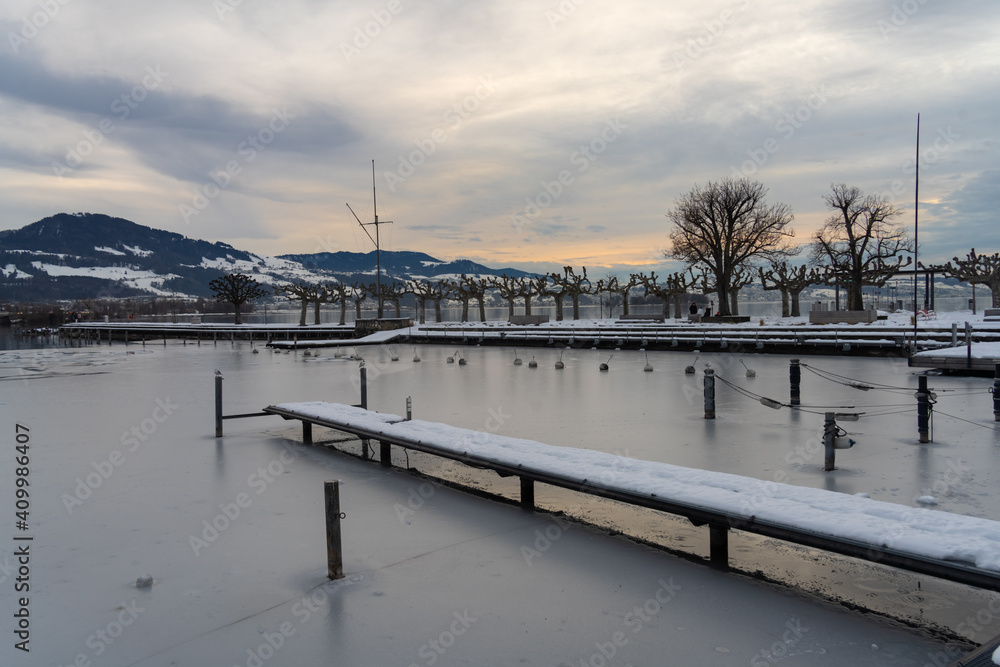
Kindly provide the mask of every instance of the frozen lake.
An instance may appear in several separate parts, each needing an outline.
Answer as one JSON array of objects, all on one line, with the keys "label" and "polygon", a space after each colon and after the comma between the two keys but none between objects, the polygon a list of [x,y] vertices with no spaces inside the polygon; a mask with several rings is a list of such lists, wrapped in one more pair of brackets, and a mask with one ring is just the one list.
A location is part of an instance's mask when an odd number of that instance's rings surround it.
[{"label": "frozen lake", "polygon": [[[647,356],[630,351],[614,352],[607,373],[597,369],[613,353],[588,350],[519,349],[524,365],[515,366],[513,349],[461,347],[467,365],[445,363],[454,348],[394,345],[400,361],[390,362],[390,348],[365,348],[371,409],[403,415],[407,396],[412,397],[414,417],[558,445],[585,448],[714,471],[819,488],[918,507],[917,497],[934,496],[939,510],[995,519],[1000,517],[998,435],[993,425],[991,379],[931,376],[930,385],[938,394],[932,444],[918,445],[914,395],[918,380],[902,359],[802,358],[811,368],[886,386],[884,390],[859,391],[803,370],[802,402],[811,412],[770,409],[720,383],[717,389],[717,420],[703,419],[702,378],[706,362],[723,378],[751,392],[786,402],[789,396],[787,356],[701,354],[695,376],[683,373],[695,355],[652,351]],[[226,414],[252,412],[273,403],[322,400],[347,403],[358,402],[358,364],[323,350],[319,356],[251,350],[248,344],[185,345],[172,341],[167,345],[24,349],[0,353],[4,427],[11,435],[15,421],[32,429],[32,525],[37,531],[39,561],[49,565],[37,585],[47,603],[34,610],[50,642],[60,645],[51,628],[75,628],[51,660],[71,662],[76,651],[98,658],[81,628],[76,602],[102,596],[110,578],[124,602],[136,597],[135,578],[149,571],[159,582],[147,594],[164,595],[158,579],[182,576],[178,553],[192,554],[188,537],[245,488],[260,461],[280,461],[283,438],[299,440],[299,428],[274,417],[228,421],[224,440],[212,438],[214,369],[224,373]],[[993,605],[994,595],[751,536],[731,537],[733,567],[926,627],[946,628],[981,643],[1000,630],[991,613],[971,635],[962,621]],[[264,588],[302,588],[303,581],[268,580],[286,567],[284,548],[302,545],[298,484],[283,484],[276,512],[286,518],[276,525],[252,506],[245,527],[267,529],[270,546],[255,552],[261,563],[243,567],[239,548],[220,539],[197,564],[201,586],[171,591],[173,608],[226,617],[253,606],[254,593],[231,594],[238,573]],[[539,485],[536,503],[688,555],[707,556],[707,530],[670,517]],[[412,453],[393,462],[517,499],[517,481]],[[824,472],[820,435],[825,407],[865,412],[860,422],[841,424],[858,443],[853,449],[837,451],[837,471]],[[377,486],[380,473],[368,465],[306,451],[317,480],[336,462]],[[315,438],[357,454],[359,444],[320,430]],[[150,647],[139,644],[110,664],[130,664],[151,655]],[[164,633],[190,629],[190,619],[159,618]],[[13,489],[13,470],[4,461],[0,489]],[[376,493],[364,481],[349,489],[362,497]],[[408,516],[389,517],[399,530],[412,527]],[[311,517],[321,508],[321,495],[306,502]],[[378,550],[358,557],[367,563],[380,561]],[[280,486],[265,475],[256,480],[264,488]],[[6,515],[0,525],[13,535],[13,518]],[[750,379],[740,359],[757,373]],[[423,489],[415,476],[407,488]],[[565,369],[553,368],[561,353]],[[748,664],[741,660],[701,664]],[[190,502],[203,511],[191,517]],[[314,576],[324,567],[321,555]]]}]

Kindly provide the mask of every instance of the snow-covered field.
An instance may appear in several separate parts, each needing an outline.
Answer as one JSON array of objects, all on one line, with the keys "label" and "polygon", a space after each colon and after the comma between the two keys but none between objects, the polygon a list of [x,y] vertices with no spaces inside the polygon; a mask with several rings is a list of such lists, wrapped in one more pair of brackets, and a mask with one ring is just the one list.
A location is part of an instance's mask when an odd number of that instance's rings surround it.
[{"label": "snow-covered field", "polygon": [[[413,476],[298,443],[298,426],[272,417],[226,421],[224,439],[213,439],[213,370],[223,372],[227,413],[253,412],[268,404],[302,401],[357,402],[357,364],[328,355],[253,353],[247,344],[182,344],[0,352],[5,459],[0,468],[0,601],[6,625],[0,665],[212,665],[653,664],[924,665],[959,657],[953,645],[816,598],[737,575],[727,574],[542,513],[531,514]],[[463,347],[466,366],[444,363],[453,350],[424,345],[415,364],[410,349],[366,349],[370,405],[399,415],[412,395],[415,417],[515,437],[693,468],[827,490],[918,508],[921,496],[933,496],[940,511],[986,518],[1000,517],[990,381],[976,378],[931,378],[939,397],[933,445],[917,445],[913,397],[916,380],[902,360],[805,358],[814,368],[887,385],[883,391],[861,391],[803,372],[803,404],[817,408],[853,405],[866,416],[845,426],[859,444],[838,454],[838,471],[823,473],[819,414],[772,409],[720,385],[716,421],[703,420],[700,383],[706,361],[729,382],[759,394],[787,400],[788,359],[762,354],[741,357],[757,374],[749,379],[738,357],[703,354],[692,377],[682,373],[694,356],[665,352],[648,353],[655,372],[643,373],[644,354],[616,351],[607,373],[596,368],[609,355],[580,349],[562,351],[566,369],[554,370],[558,350],[520,350],[526,364],[514,367],[512,350]],[[922,579],[922,587],[874,568],[818,558],[815,575],[832,595],[870,597],[871,607],[917,607],[927,625],[946,625],[974,642],[984,642],[1000,629],[1000,597]],[[622,515],[595,502],[539,487],[538,503],[632,523],[627,530],[651,538],[668,532],[703,555],[695,529],[658,515]],[[341,478],[346,579],[326,584],[322,481]],[[19,601],[14,537],[31,536],[27,599],[31,654],[14,649]],[[16,527],[16,423],[28,428],[29,529]],[[761,560],[785,565],[796,556],[778,544],[733,539],[734,565],[752,571]],[[425,468],[455,478],[469,474],[446,464]],[[146,573],[154,579],[150,588],[135,587]]]}]

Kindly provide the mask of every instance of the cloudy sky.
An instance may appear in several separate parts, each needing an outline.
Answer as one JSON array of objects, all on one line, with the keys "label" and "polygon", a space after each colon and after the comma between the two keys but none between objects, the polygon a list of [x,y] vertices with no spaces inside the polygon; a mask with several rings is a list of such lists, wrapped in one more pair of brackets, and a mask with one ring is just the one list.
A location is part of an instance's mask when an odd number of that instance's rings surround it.
[{"label": "cloudy sky", "polygon": [[99,212],[265,254],[372,249],[345,204],[366,221],[373,219],[371,163],[375,159],[379,219],[395,222],[380,228],[384,249],[424,251],[443,259],[472,258],[496,267],[588,266],[592,275],[614,270],[661,268],[669,225],[664,215],[691,186],[742,173],[759,180],[794,211],[797,239],[804,243],[827,215],[822,197],[836,181],[887,194],[904,211],[898,220],[912,228],[916,118],[921,113],[920,258],[931,260],[1000,248],[996,214],[1000,206],[1000,3],[981,0],[752,0],[657,3],[628,0],[356,0],[352,2],[308,0],[6,0],[0,7],[0,197],[0,229],[16,228],[58,212]]}]

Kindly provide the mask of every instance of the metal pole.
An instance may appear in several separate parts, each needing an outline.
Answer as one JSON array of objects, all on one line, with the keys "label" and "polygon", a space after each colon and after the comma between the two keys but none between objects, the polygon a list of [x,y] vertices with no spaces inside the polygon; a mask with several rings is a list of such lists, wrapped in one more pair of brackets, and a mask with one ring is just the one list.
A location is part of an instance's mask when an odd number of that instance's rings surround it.
[{"label": "metal pole", "polygon": [[929,431],[930,413],[930,408],[927,377],[921,374],[918,379],[917,407],[918,417],[918,427],[919,443],[930,443]]},{"label": "metal pole", "polygon": [[790,405],[800,405],[800,390],[801,376],[800,359],[791,359],[789,372],[790,382]]},{"label": "metal pole", "polygon": [[995,375],[993,387],[992,386],[994,415],[995,422],[1000,422],[1000,364],[995,364]]},{"label": "metal pole", "polygon": [[713,369],[709,368],[704,371],[704,387],[705,419],[716,419],[715,408],[715,373]]},{"label": "metal pole", "polygon": [[367,378],[367,373],[363,361],[360,367],[360,407],[367,410],[368,403]]},{"label": "metal pole", "polygon": [[957,323],[953,322],[951,325],[951,342],[952,346],[957,346],[958,342]]},{"label": "metal pole", "polygon": [[216,429],[215,437],[223,437],[223,406],[223,391],[222,387],[223,377],[222,375],[215,375],[215,417]]},{"label": "metal pole", "polygon": [[835,470],[835,448],[834,443],[837,430],[836,417],[836,413],[832,412],[826,412],[824,424],[824,442],[825,452],[824,471],[831,471]]},{"label": "metal pole", "polygon": [[918,289],[919,284],[918,279],[918,236],[919,228],[918,223],[919,201],[919,168],[920,158],[919,149],[920,127],[920,114],[918,113],[917,117],[916,140],[915,171],[915,196],[914,219],[914,249],[913,266],[914,270],[913,295],[913,318],[914,326],[913,353],[917,352],[917,333]]},{"label": "metal pole", "polygon": [[970,323],[966,321],[965,326],[965,333],[967,353],[967,369],[971,368],[972,362],[971,363],[972,354],[971,350],[972,340],[972,327]]},{"label": "metal pole", "polygon": [[339,481],[325,481],[324,486],[327,539],[328,579],[339,579],[344,577],[342,548],[341,521],[345,517],[340,508],[339,485]]},{"label": "metal pole", "polygon": [[406,400],[406,421],[412,420],[412,399],[409,395]]}]

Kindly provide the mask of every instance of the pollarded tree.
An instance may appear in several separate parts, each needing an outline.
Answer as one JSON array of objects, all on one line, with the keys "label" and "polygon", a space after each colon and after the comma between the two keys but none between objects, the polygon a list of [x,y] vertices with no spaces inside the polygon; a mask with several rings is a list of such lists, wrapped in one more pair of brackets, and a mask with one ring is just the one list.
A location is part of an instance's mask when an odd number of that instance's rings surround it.
[{"label": "pollarded tree", "polygon": [[354,282],[351,286],[351,295],[350,297],[354,302],[356,314],[356,320],[362,319],[362,304],[370,294],[368,288],[367,284],[360,282]]},{"label": "pollarded tree", "polygon": [[[433,300],[439,296],[440,292],[436,284],[421,280],[409,280],[406,286],[407,292],[414,295],[417,303],[416,305],[419,316],[419,324],[426,324],[426,304],[428,300]],[[440,311],[438,308],[438,320],[440,323]]]},{"label": "pollarded tree", "polygon": [[[301,302],[301,309],[299,326],[306,326],[306,320],[308,305],[312,302],[317,301],[319,297],[320,285],[299,280],[297,281],[273,287],[274,294],[280,296],[284,296],[288,299],[293,301],[297,300]],[[316,324],[319,324],[319,314],[317,305]]]},{"label": "pollarded tree", "polygon": [[662,314],[665,320],[670,317],[670,303],[674,303],[675,317],[681,318],[681,306],[679,300],[696,281],[683,273],[679,272],[671,274],[661,281],[655,273],[648,275],[641,273],[632,275],[632,279],[644,287],[644,295],[649,296],[655,296],[661,299],[662,305]]},{"label": "pollarded tree", "polygon": [[772,263],[768,268],[757,268],[763,290],[778,290],[781,296],[782,310],[782,317],[797,317],[801,314],[799,298],[800,293],[807,287],[814,284],[823,284],[829,280],[827,270],[804,265],[796,266],[791,266],[785,261]]},{"label": "pollarded tree", "polygon": [[[744,287],[754,282],[753,267],[749,266],[742,266],[734,271],[729,287],[730,310],[730,315],[737,316],[739,315],[738,303],[739,291]],[[701,288],[703,294],[719,293],[717,287],[713,280],[713,276],[707,272],[702,274],[701,279]]]},{"label": "pollarded tree", "polygon": [[811,260],[815,266],[831,268],[833,278],[847,291],[847,310],[861,310],[863,306],[863,286],[883,287],[902,267],[911,264],[913,258],[902,255],[913,251],[904,228],[889,221],[900,213],[883,195],[865,195],[858,187],[841,184],[831,184],[832,192],[823,199],[834,212],[817,233],[811,249]]},{"label": "pollarded tree", "polygon": [[788,239],[794,235],[789,226],[794,218],[788,206],[782,203],[766,204],[765,199],[767,189],[760,183],[747,178],[727,178],[717,182],[710,182],[704,187],[697,186],[677,200],[674,207],[667,215],[676,228],[670,233],[671,248],[664,253],[668,257],[681,260],[712,274],[718,295],[720,314],[729,316],[731,283],[739,270],[754,261],[786,257],[794,252]]},{"label": "pollarded tree", "polygon": [[235,309],[235,324],[242,324],[241,308],[244,304],[253,300],[267,296],[268,292],[258,281],[251,277],[241,273],[234,273],[224,275],[211,281],[209,286],[215,296],[217,301],[231,303]]},{"label": "pollarded tree", "polygon": [[[618,296],[622,299],[623,316],[630,315],[629,300],[631,290],[640,285],[640,283],[634,273],[626,282],[615,275],[610,275],[603,279],[601,279],[595,284],[594,293],[607,292]],[[609,317],[610,315],[610,304],[609,306]]]},{"label": "pollarded tree", "polygon": [[[587,269],[583,266],[581,275],[576,274],[574,270],[571,266],[565,266],[563,270],[563,276],[556,273],[549,274],[549,279],[556,284],[562,286],[562,293],[557,297],[561,306],[561,301],[566,295],[570,296],[573,309],[573,320],[579,320],[579,299],[581,295],[590,293],[591,289],[591,283],[587,276]],[[561,307],[556,310],[561,315]]]},{"label": "pollarded tree", "polygon": [[505,275],[499,276],[492,276],[487,279],[491,288],[498,290],[502,298],[507,301],[508,309],[508,317],[514,317],[515,301],[520,295],[520,286],[517,278]]},{"label": "pollarded tree", "polygon": [[991,255],[977,255],[974,247],[964,260],[956,257],[945,265],[931,268],[942,272],[945,276],[950,277],[972,284],[985,284],[992,292],[992,308],[1000,308],[1000,253],[995,253]]},{"label": "pollarded tree", "polygon": [[[322,288],[322,292],[326,297],[326,301],[340,305],[339,325],[344,325],[346,321],[346,315],[347,303],[352,295],[352,287],[342,282],[328,282],[323,284]],[[317,324],[319,323],[317,318]]]}]

